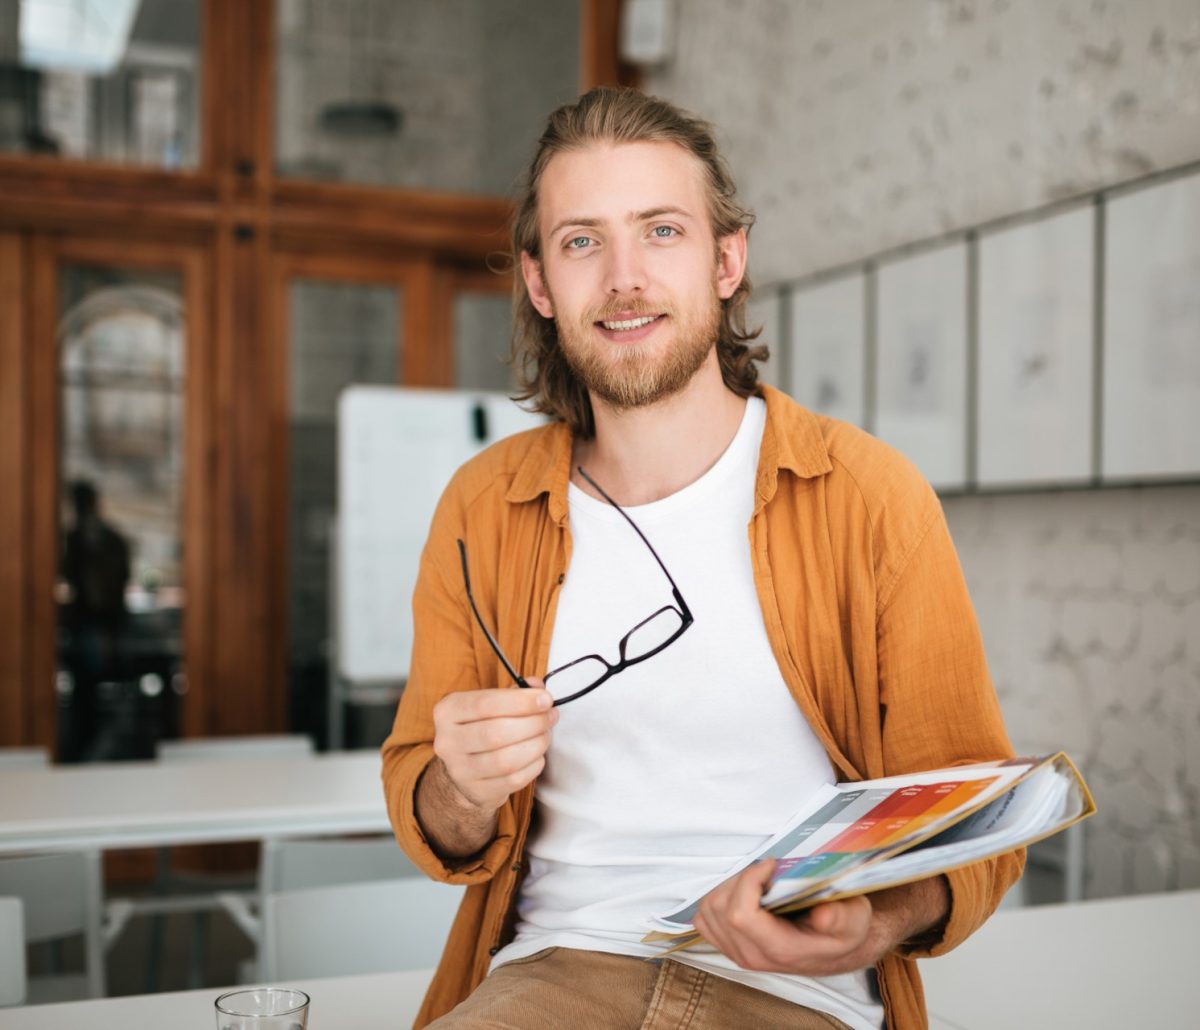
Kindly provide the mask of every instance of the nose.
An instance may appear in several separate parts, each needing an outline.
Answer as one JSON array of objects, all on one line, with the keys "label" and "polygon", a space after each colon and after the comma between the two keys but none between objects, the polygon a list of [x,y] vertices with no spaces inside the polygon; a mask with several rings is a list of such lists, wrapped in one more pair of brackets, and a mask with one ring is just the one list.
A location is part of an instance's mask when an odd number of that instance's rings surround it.
[{"label": "nose", "polygon": [[648,284],[647,270],[642,249],[635,240],[612,240],[609,245],[606,288],[611,295],[637,294],[644,290]]}]

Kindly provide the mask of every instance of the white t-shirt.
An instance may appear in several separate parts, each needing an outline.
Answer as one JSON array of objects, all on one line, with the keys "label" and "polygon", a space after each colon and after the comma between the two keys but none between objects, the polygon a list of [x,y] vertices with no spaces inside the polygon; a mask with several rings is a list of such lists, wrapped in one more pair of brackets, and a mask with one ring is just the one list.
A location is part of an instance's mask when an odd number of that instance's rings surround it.
[{"label": "white t-shirt", "polygon": [[[754,583],[747,526],[752,515],[758,452],[766,415],[764,401],[751,397],[737,435],[715,465],[698,480],[669,497],[627,510],[663,560],[695,617],[695,623],[665,650],[607,680],[596,690],[561,707],[545,767],[535,786],[535,817],[527,848],[529,872],[521,888],[515,940],[496,955],[492,967],[555,945],[653,958],[666,946],[643,943],[646,917],[676,908],[702,884],[735,865],[779,828],[814,789],[835,779],[831,763],[783,681],[769,644]],[[549,658],[550,669],[595,652],[616,663],[620,639],[647,616],[673,601],[669,582],[637,534],[613,507],[570,485],[569,498],[572,556],[559,601]],[[865,971],[822,979],[743,971],[720,953],[687,951],[673,958],[798,1003],[825,1011],[860,1030],[879,1030],[883,1009],[871,996]]]}]

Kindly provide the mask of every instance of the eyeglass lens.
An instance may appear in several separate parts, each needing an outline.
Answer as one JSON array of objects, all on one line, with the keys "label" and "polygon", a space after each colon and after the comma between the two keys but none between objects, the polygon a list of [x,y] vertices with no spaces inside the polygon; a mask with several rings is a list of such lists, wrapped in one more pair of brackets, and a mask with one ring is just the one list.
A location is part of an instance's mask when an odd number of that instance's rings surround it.
[{"label": "eyeglass lens", "polygon": [[[633,663],[650,656],[681,632],[684,622],[681,612],[672,607],[666,607],[657,612],[631,631],[623,640],[613,665],[623,662]],[[597,654],[577,660],[550,672],[545,678],[546,687],[556,701],[565,700],[587,689],[608,675],[612,666]]]}]

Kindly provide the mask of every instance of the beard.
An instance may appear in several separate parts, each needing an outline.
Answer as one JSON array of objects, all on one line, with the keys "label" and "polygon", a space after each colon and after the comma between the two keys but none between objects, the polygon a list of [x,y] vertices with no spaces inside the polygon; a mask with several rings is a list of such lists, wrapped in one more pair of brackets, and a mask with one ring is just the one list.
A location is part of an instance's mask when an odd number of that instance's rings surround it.
[{"label": "beard", "polygon": [[[591,394],[618,410],[648,406],[671,396],[687,385],[702,365],[715,344],[720,329],[721,303],[714,285],[701,305],[688,312],[649,307],[643,302],[615,301],[585,313],[576,321],[556,319],[559,345],[572,372]],[[630,311],[635,316],[664,314],[670,321],[674,340],[655,340],[625,344],[596,341],[595,322],[614,319],[618,314],[628,318]]]}]

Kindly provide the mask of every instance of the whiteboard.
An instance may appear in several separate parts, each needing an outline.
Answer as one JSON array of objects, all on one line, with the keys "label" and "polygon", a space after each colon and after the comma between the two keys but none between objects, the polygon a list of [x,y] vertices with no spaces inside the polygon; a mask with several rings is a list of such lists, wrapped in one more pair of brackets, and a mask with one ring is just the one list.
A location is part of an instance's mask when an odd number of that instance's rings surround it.
[{"label": "whiteboard", "polygon": [[504,394],[392,387],[352,386],[341,392],[338,407],[338,507],[334,597],[337,667],[341,677],[356,684],[407,678],[412,645],[411,601],[420,555],[438,499],[459,466],[498,439],[544,423],[544,417],[525,412]]}]

